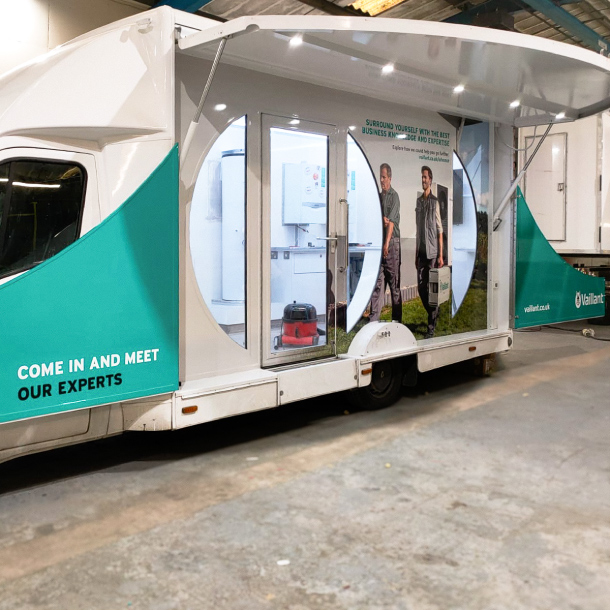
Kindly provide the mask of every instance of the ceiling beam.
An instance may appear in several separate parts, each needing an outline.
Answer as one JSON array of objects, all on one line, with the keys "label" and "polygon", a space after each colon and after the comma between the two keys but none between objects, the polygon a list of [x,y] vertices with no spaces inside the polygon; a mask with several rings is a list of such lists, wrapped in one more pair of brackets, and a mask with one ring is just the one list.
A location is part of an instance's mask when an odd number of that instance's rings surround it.
[{"label": "ceiling beam", "polygon": [[[473,7],[469,2],[465,5],[461,2],[462,6],[467,6],[468,8],[444,20],[444,22],[458,24],[471,25],[478,16],[489,13],[502,12],[514,13],[523,10],[523,7],[512,0],[489,0]],[[460,4],[455,0],[445,0],[452,5]]]},{"label": "ceiling beam", "polygon": [[564,28],[574,36],[581,40],[583,44],[598,52],[607,55],[610,48],[610,42],[601,36],[567,11],[554,3],[550,0],[522,0],[520,1],[548,17],[559,26]]},{"label": "ceiling beam", "polygon": [[213,0],[160,0],[151,8],[156,8],[162,6],[169,6],[172,8],[188,12],[194,13]]},{"label": "ceiling beam", "polygon": [[[475,5],[469,2],[464,2],[460,0],[445,0],[447,3],[460,9],[460,12],[448,18],[444,19],[444,22],[469,25],[473,23],[476,17],[485,14],[499,12],[504,12],[512,14],[525,10],[523,3],[513,0],[488,0],[479,4]],[[561,0],[557,4],[577,3],[581,0]]]},{"label": "ceiling beam", "polygon": [[[463,24],[473,24],[477,17],[488,13],[499,12],[515,13],[523,10],[536,11],[552,21],[555,25],[564,29],[570,36],[579,40],[586,46],[607,56],[610,49],[610,42],[558,5],[569,3],[564,0],[557,2],[549,0],[489,0],[473,7],[469,2],[468,8],[444,20],[445,22]],[[450,4],[456,4],[455,0],[445,0]]]}]

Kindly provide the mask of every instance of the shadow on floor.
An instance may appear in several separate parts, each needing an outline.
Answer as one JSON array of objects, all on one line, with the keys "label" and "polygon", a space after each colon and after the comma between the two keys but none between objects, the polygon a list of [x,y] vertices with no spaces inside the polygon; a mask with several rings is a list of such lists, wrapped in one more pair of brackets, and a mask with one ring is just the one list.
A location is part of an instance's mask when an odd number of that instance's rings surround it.
[{"label": "shadow on floor", "polygon": [[[392,411],[392,406],[381,412],[371,412],[370,417],[346,420],[345,413],[356,411],[348,402],[346,393],[339,393],[298,402],[267,410],[228,418],[176,431],[147,433],[129,432],[113,437],[21,457],[0,465],[0,493],[12,492],[90,473],[109,469],[137,471],[156,467],[160,463],[184,459],[287,433],[303,431],[310,426],[325,423],[324,436],[339,436],[356,428],[363,428],[384,420]],[[416,399],[424,395],[441,393],[449,388],[461,392],[460,386],[473,382],[472,363],[460,363],[443,369],[421,374],[416,387],[403,389],[403,398]],[[406,416],[416,417],[438,408],[428,401],[425,407],[415,399]]]}]

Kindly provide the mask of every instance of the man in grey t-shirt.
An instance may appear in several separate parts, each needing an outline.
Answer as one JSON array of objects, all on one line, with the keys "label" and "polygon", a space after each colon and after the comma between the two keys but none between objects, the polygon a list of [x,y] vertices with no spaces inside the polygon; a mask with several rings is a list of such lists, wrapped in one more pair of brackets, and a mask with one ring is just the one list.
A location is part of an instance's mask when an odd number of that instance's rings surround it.
[{"label": "man in grey t-shirt", "polygon": [[380,200],[383,218],[383,238],[381,268],[371,299],[371,308],[370,321],[379,321],[380,313],[384,303],[386,284],[390,286],[392,302],[392,320],[402,322],[402,302],[400,290],[400,202],[398,194],[391,186],[392,172],[391,168],[386,162],[380,166],[380,181],[381,187]]}]

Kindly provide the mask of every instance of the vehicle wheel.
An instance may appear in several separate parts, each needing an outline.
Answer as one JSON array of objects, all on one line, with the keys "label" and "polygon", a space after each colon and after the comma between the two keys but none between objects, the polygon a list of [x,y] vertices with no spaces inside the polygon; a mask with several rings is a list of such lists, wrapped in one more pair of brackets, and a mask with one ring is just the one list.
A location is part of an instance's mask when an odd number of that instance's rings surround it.
[{"label": "vehicle wheel", "polygon": [[385,360],[373,364],[372,376],[370,385],[362,388],[358,388],[351,391],[350,396],[351,401],[358,407],[366,409],[379,409],[387,407],[393,404],[400,397],[402,386],[403,368],[399,360]]}]

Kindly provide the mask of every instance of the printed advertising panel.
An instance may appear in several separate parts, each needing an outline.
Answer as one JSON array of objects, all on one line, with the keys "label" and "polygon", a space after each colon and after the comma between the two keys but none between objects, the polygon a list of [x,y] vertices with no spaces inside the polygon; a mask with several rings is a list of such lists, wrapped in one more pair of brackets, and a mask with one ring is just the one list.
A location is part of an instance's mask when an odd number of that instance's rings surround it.
[{"label": "printed advertising panel", "polygon": [[[488,167],[489,138],[488,125],[465,138],[464,161],[456,154],[456,128],[438,114],[410,110],[400,116],[363,116],[350,128],[351,135],[363,152],[377,185],[377,194],[369,197],[368,206],[379,206],[383,223],[380,241],[381,259],[377,280],[371,286],[372,294],[363,318],[353,327],[356,332],[366,321],[395,320],[406,324],[418,340],[487,328],[487,291],[486,287]],[[351,236],[352,212],[350,204],[350,247],[376,245],[370,243],[354,244]],[[474,169],[478,181],[469,177],[470,168]]]},{"label": "printed advertising panel", "polygon": [[178,388],[178,156],[176,146],[153,174],[120,208],[97,227],[52,258],[0,287],[0,308],[2,323],[0,334],[0,423],[172,391]]},{"label": "printed advertising panel", "polygon": [[605,316],[605,278],[588,276],[573,268],[559,256],[545,238],[533,217],[520,190],[518,190],[517,203],[517,242],[516,265],[515,314],[515,329],[581,319]]}]

